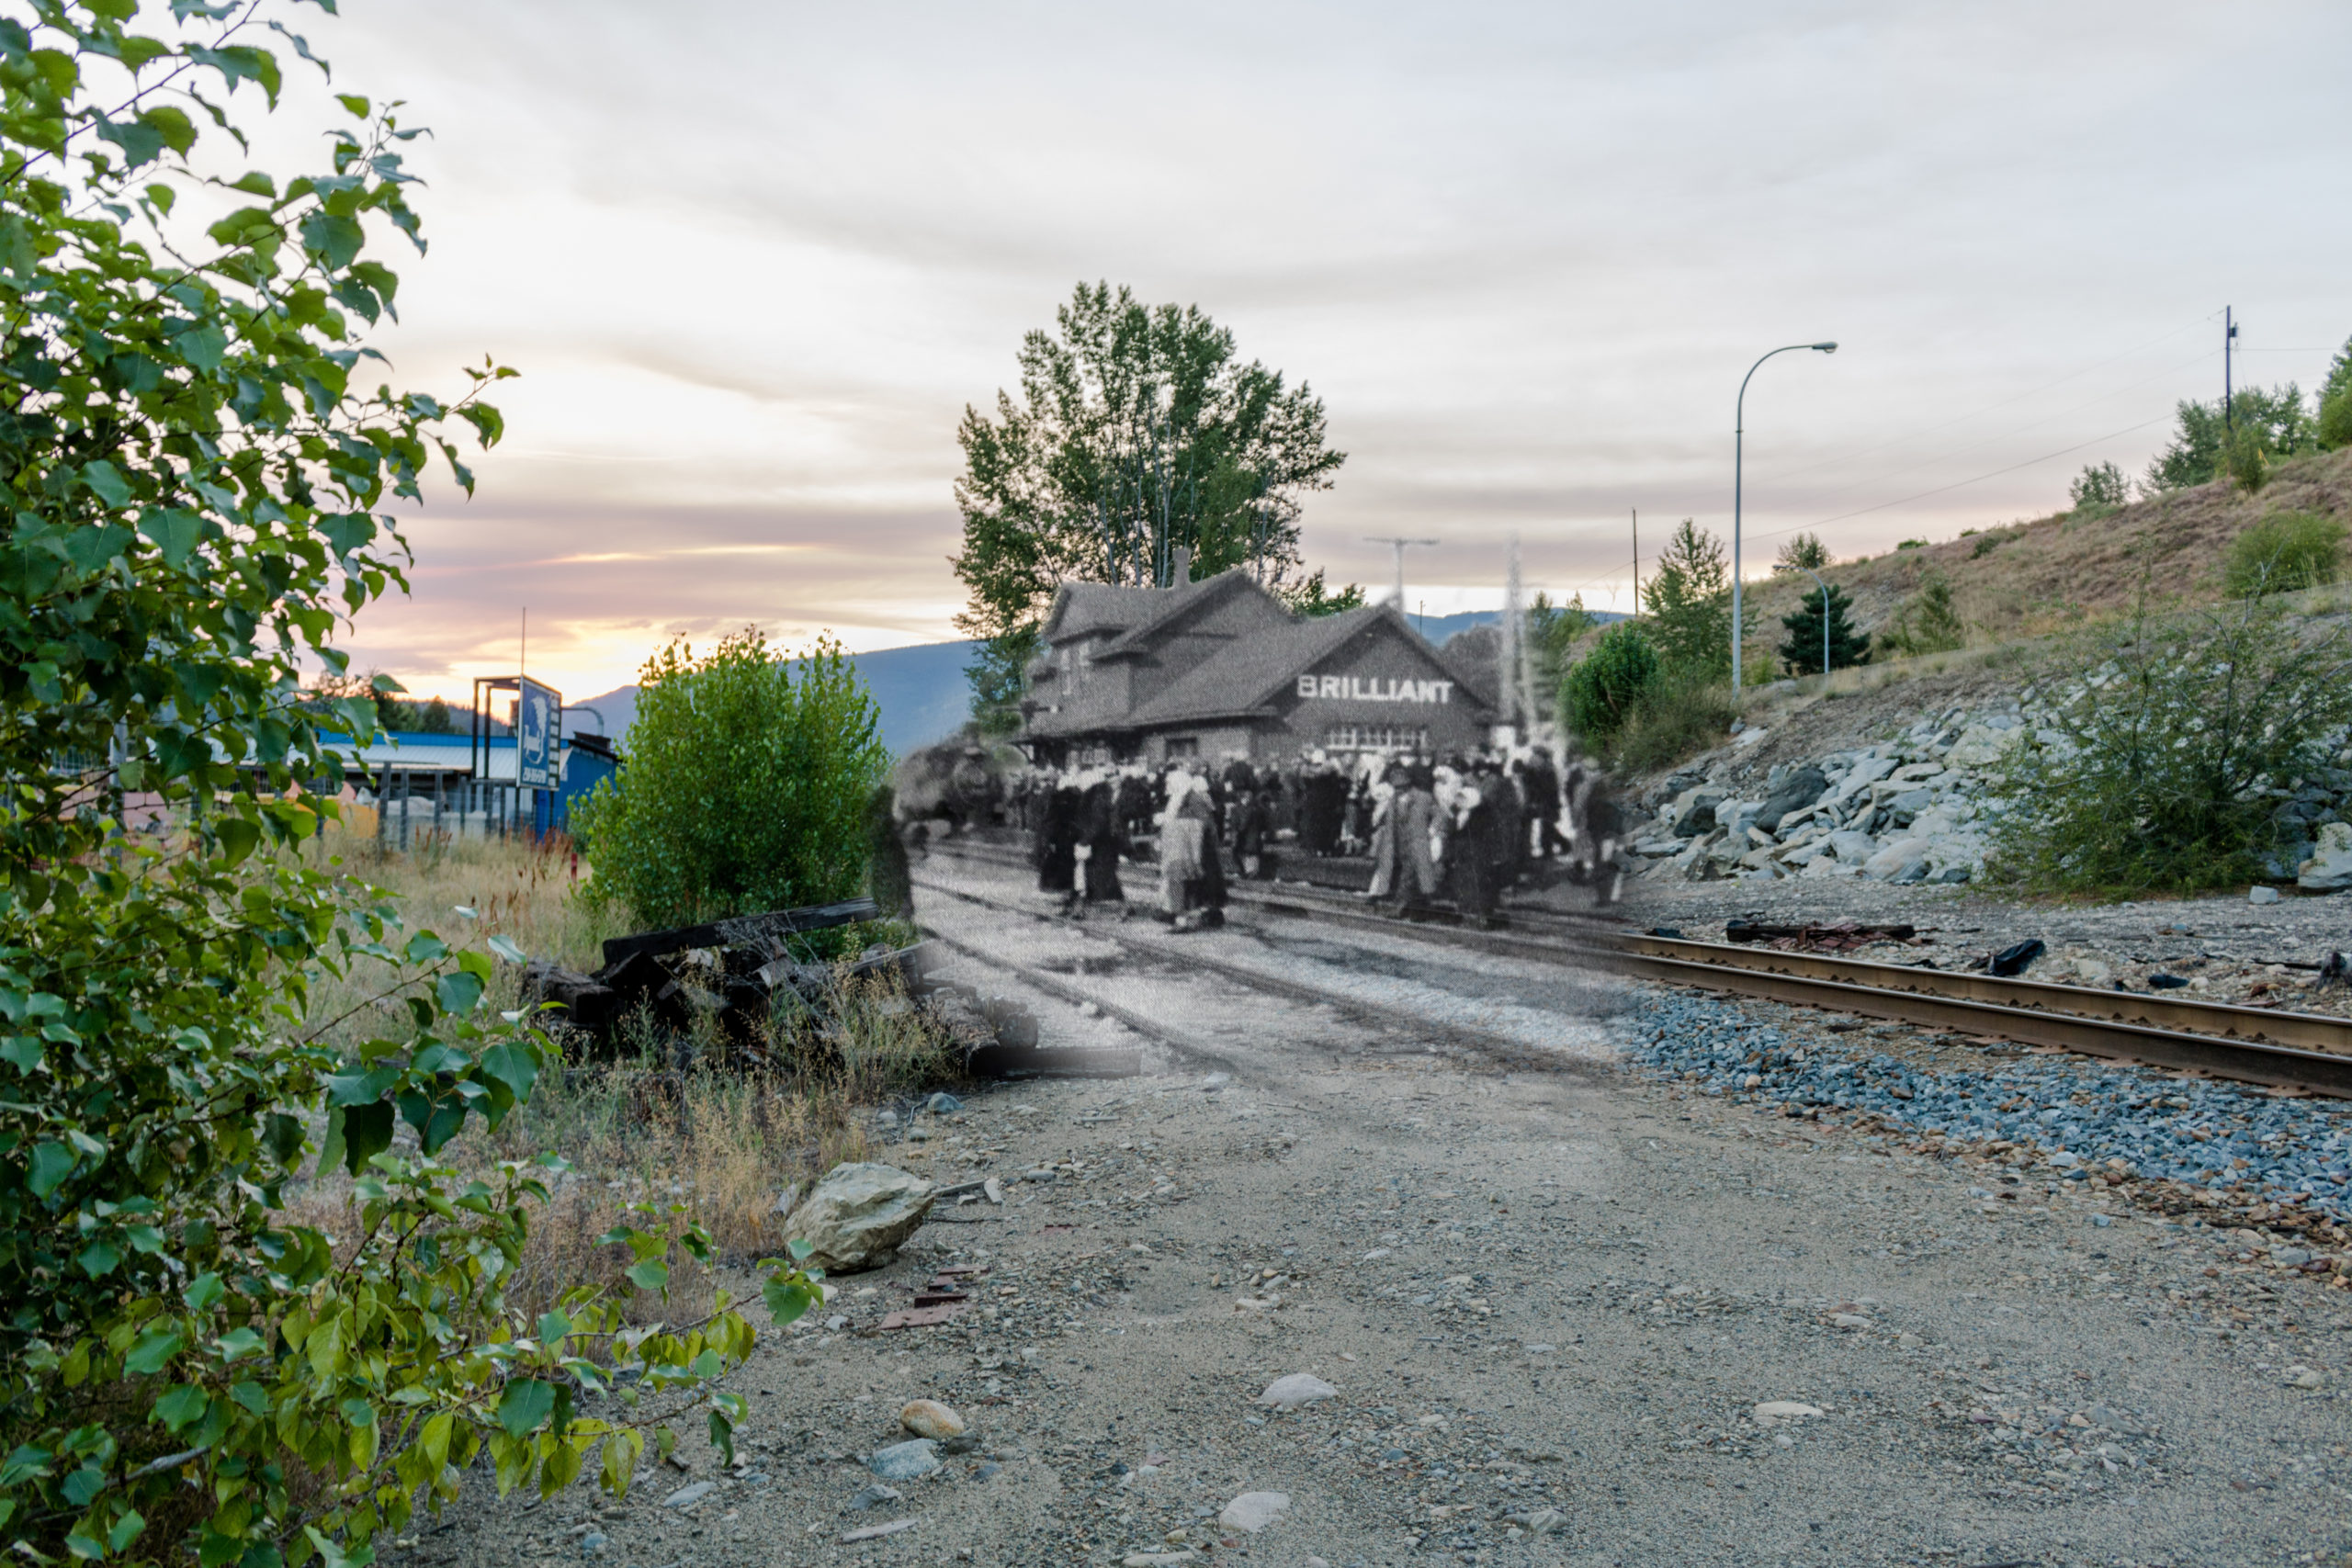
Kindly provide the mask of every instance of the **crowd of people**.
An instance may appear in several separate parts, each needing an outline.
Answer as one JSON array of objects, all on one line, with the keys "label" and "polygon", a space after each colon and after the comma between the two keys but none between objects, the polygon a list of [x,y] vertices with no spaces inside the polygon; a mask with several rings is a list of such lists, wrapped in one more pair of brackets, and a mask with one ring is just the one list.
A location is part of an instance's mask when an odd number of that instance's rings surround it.
[{"label": "crowd of people", "polygon": [[1222,924],[1227,878],[1271,879],[1281,855],[1369,858],[1373,867],[1366,899],[1408,918],[1448,902],[1476,925],[1498,925],[1503,892],[1555,860],[1608,902],[1622,889],[1615,808],[1598,768],[1576,758],[1563,771],[1545,746],[1440,759],[1415,753],[1306,753],[1287,766],[1254,764],[1237,753],[1215,764],[1185,758],[1152,771],[1136,763],[1038,769],[1008,781],[1007,816],[1030,832],[1040,890],[1062,896],[1065,912],[1081,917],[1089,908],[1128,907],[1121,863],[1157,870],[1156,912],[1180,931]]}]

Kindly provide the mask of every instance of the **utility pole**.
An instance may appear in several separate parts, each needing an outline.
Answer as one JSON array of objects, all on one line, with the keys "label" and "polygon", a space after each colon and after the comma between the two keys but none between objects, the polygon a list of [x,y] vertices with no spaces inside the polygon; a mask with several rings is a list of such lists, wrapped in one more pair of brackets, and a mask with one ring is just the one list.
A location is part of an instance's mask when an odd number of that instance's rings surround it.
[{"label": "utility pole", "polygon": [[1632,519],[1633,567],[1633,603],[1632,618],[1639,618],[1639,557],[1638,536],[1638,508],[1631,509]]},{"label": "utility pole", "polygon": [[1394,551],[1394,595],[1392,601],[1402,614],[1405,589],[1404,558],[1406,547],[1414,546],[1434,547],[1442,542],[1435,539],[1378,536],[1365,536],[1364,542],[1379,543],[1390,545]]},{"label": "utility pole", "polygon": [[2232,364],[2234,342],[2238,334],[2238,328],[2233,320],[2233,307],[2225,306],[2224,362],[2224,387],[2223,408],[2225,426],[2225,440],[2233,439],[2233,423]]}]

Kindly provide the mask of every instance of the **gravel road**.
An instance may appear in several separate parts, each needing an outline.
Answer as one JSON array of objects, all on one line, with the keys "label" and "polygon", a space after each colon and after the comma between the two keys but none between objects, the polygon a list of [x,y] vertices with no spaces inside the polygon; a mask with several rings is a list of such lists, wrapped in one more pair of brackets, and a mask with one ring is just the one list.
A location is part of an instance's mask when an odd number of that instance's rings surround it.
[{"label": "gravel road", "polygon": [[[1155,1022],[1179,1044],[1148,1042],[1143,1077],[1017,1084],[973,1094],[960,1114],[921,1118],[893,1157],[940,1180],[1000,1176],[1006,1199],[944,1207],[892,1267],[842,1279],[823,1319],[773,1334],[733,1382],[753,1408],[735,1472],[690,1441],[693,1474],[647,1471],[623,1507],[578,1487],[540,1506],[478,1495],[388,1563],[593,1562],[626,1568],[852,1563],[1107,1564],[1228,1560],[1272,1564],[2211,1564],[2344,1562],[2352,1540],[2347,1292],[2272,1262],[2248,1231],[2133,1208],[2131,1192],[2045,1185],[1951,1141],[1943,1152],[1711,1094],[1619,1059],[1683,1015],[1657,992],[1452,950],[1290,924],[1171,939],[1172,956],[1123,948],[1091,930],[925,893],[923,916],[944,936]],[[927,1477],[879,1484],[863,1459],[899,1439],[898,1409],[918,1396],[945,1401],[976,1425],[978,1441]],[[1036,1007],[1048,1043],[1138,1043],[1127,1028],[960,958],[950,973]],[[978,1267],[979,1309],[944,1327],[881,1334],[880,1317],[946,1265]],[[1043,909],[1012,874],[933,861],[922,874]],[[1290,982],[1280,997],[1182,966],[1185,945]],[[1311,1372],[1337,1393],[1287,1413],[1252,1404],[1275,1378]],[[1254,1533],[1218,1519],[1242,1493],[1281,1493],[1288,1507]],[[690,1505],[664,1496],[711,1481]]]}]

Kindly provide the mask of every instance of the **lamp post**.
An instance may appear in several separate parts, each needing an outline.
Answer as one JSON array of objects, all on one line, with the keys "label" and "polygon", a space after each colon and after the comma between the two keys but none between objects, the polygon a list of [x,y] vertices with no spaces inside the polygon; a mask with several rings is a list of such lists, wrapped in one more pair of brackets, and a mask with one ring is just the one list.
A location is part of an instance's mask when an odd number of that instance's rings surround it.
[{"label": "lamp post", "polygon": [[1766,360],[1781,353],[1804,349],[1834,355],[1838,345],[1834,340],[1815,343],[1785,345],[1769,352],[1757,360],[1742,381],[1736,411],[1735,514],[1733,577],[1733,613],[1731,632],[1732,682],[1735,699],[1741,688],[1741,627],[1742,624],[1741,560],[1742,468],[1744,454],[1744,397],[1748,381]]}]

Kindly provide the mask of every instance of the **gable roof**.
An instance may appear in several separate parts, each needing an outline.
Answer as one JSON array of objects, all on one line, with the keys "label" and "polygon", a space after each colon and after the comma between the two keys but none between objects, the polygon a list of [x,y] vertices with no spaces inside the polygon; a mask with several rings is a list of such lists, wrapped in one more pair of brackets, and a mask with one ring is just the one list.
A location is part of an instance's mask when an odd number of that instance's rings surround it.
[{"label": "gable roof", "polygon": [[1393,604],[1384,604],[1295,622],[1241,637],[1189,671],[1127,716],[1127,726],[1144,728],[1263,713],[1278,694],[1301,672],[1338,652],[1361,635],[1385,622],[1482,706],[1492,706],[1487,683],[1472,679],[1440,649],[1421,639]]}]

